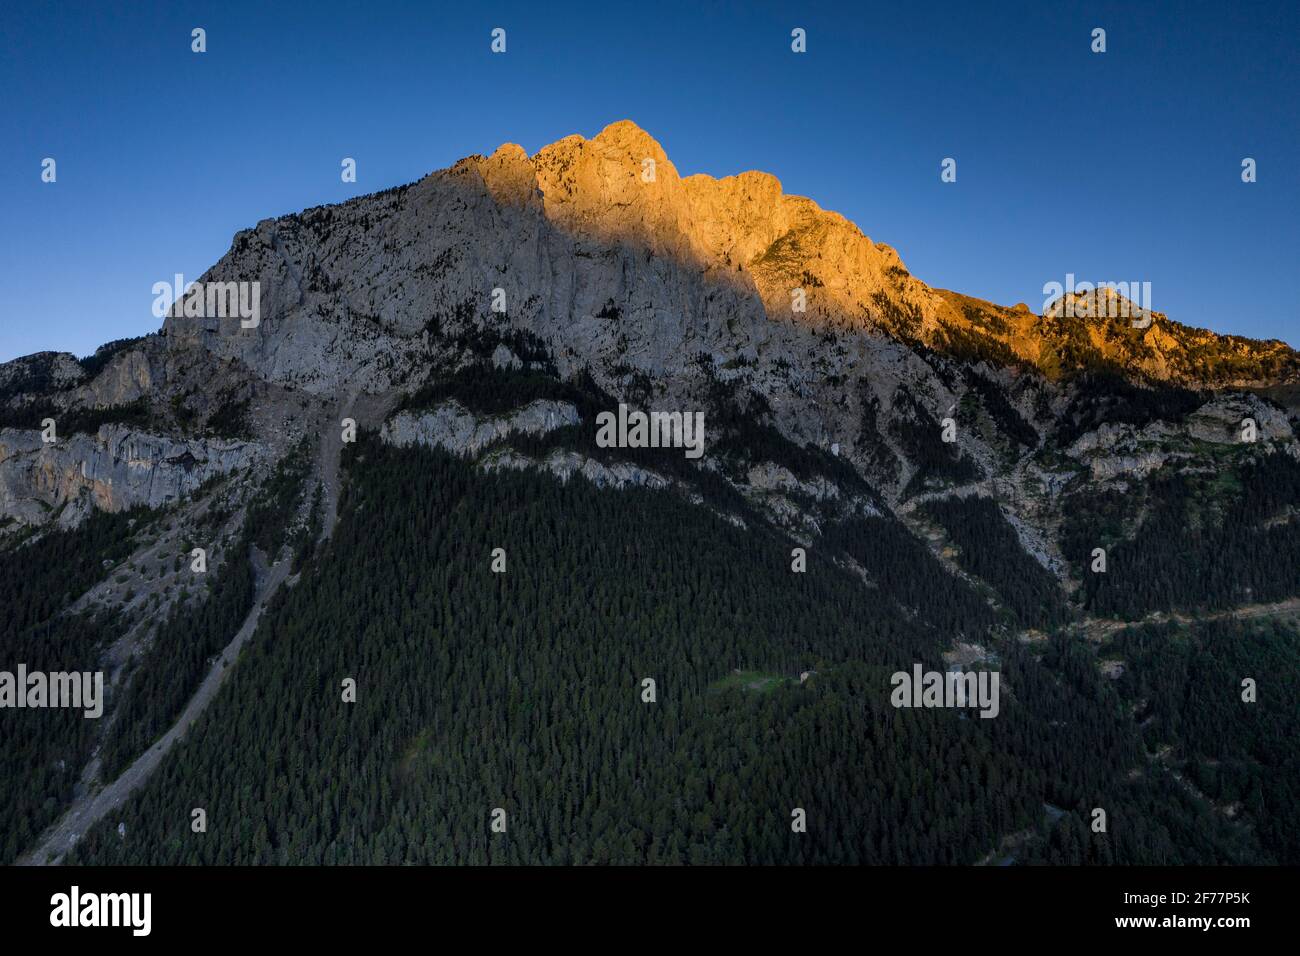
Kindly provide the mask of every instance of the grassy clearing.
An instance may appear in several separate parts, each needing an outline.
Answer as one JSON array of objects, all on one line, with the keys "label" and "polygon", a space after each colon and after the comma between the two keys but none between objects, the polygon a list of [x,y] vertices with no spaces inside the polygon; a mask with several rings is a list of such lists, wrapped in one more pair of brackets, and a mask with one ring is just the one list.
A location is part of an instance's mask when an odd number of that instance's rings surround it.
[{"label": "grassy clearing", "polygon": [[718,691],[733,689],[763,693],[768,693],[785,684],[790,683],[792,679],[781,675],[757,671],[736,671],[711,684],[711,690]]}]

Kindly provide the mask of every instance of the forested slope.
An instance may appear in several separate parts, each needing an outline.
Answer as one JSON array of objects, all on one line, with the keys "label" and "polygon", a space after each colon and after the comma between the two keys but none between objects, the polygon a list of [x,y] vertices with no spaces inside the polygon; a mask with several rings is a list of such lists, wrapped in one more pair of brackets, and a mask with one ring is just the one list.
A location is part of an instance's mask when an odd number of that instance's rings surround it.
[{"label": "forested slope", "polygon": [[[89,832],[70,863],[427,863],[750,862],[971,863],[1008,845],[1032,858],[1100,862],[1214,862],[1272,858],[1250,829],[1225,818],[1149,766],[1130,712],[1085,645],[1060,638],[1037,650],[1003,642],[1001,715],[992,721],[950,709],[898,710],[889,705],[889,674],[918,662],[940,668],[949,637],[857,580],[835,549],[811,550],[806,574],[791,573],[789,539],[761,527],[743,529],[668,492],[601,490],[526,472],[485,477],[467,463],[429,449],[395,450],[369,438],[349,449],[346,497],[335,536],[294,587],[281,592],[221,694],[186,740],[122,814]],[[1108,808],[1108,834],[1085,830],[1093,806]],[[1048,831],[1044,802],[1066,809],[1065,822]],[[748,685],[733,678],[736,668],[777,678]],[[808,811],[808,833],[791,832],[792,809]],[[207,810],[207,833],[191,832],[191,810]],[[507,832],[489,830],[492,809],[506,810]],[[490,571],[493,548],[506,550],[507,572]],[[356,678],[357,702],[342,702],[343,679]],[[642,679],[656,680],[657,702],[642,701]],[[867,556],[873,539],[859,536],[853,546]]]}]

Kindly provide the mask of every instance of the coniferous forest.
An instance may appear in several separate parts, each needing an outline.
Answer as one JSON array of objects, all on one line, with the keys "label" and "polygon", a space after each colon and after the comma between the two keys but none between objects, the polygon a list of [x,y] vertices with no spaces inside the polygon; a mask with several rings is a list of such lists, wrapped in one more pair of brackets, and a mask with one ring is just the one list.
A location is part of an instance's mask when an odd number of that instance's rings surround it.
[{"label": "coniferous forest", "polygon": [[[112,563],[131,553],[134,530],[148,518],[144,511],[93,515],[75,531],[57,531],[21,549],[0,552],[0,598],[6,611],[0,618],[0,644],[13,661],[24,662],[30,671],[92,670],[104,645],[120,631],[115,615],[60,614],[80,593],[104,576],[104,562]],[[58,816],[71,793],[98,731],[95,721],[84,719],[81,711],[65,709],[21,710],[6,707],[0,711],[0,733],[5,745],[0,748],[0,864],[10,863]]]},{"label": "coniferous forest", "polygon": [[[282,589],[219,695],[175,752],[124,809],[87,833],[69,863],[1172,863],[1297,862],[1294,776],[1264,771],[1296,766],[1300,751],[1281,727],[1296,713],[1297,687],[1272,683],[1230,740],[1214,736],[1238,698],[1228,687],[1208,712],[1190,712],[1207,681],[1236,684],[1240,662],[1225,650],[1208,670],[1187,667],[1187,657],[1206,645],[1267,646],[1278,668],[1295,675],[1300,636],[1282,624],[1169,625],[1164,642],[1139,629],[1122,630],[1099,649],[1064,632],[1029,642],[995,636],[983,598],[884,521],[835,528],[808,555],[809,573],[790,573],[792,540],[760,525],[744,529],[667,491],[596,489],[577,477],[565,485],[533,472],[484,473],[441,450],[393,448],[367,436],[346,451],[346,484],[338,527],[293,586]],[[965,626],[997,646],[1003,685],[1001,713],[994,721],[955,709],[895,709],[889,702],[890,674],[918,662],[942,670],[954,608],[971,612]],[[846,559],[905,578],[912,567],[925,575],[898,603],[861,586]],[[1116,682],[1099,674],[1097,654],[1124,656],[1129,670]],[[1096,806],[1109,815],[1106,834],[1088,829]],[[191,832],[193,809],[207,812],[207,833]],[[794,809],[807,813],[807,834],[791,832]],[[1240,802],[1236,816],[1216,812],[1210,801]],[[1229,754],[1210,768],[1186,770],[1200,758]],[[491,570],[497,548],[505,549],[506,573]],[[489,827],[497,809],[505,810],[506,832]],[[347,679],[355,680],[355,704],[343,701]],[[1002,569],[977,569],[1007,585]]]}]

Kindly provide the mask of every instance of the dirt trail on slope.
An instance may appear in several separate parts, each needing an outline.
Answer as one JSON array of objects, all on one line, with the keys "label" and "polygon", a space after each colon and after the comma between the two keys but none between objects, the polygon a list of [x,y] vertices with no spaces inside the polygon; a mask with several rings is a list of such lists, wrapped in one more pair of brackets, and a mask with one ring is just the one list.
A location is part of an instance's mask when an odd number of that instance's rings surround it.
[{"label": "dirt trail on slope", "polygon": [[1094,618],[1086,619],[1079,624],[1086,639],[1099,642],[1124,629],[1144,624],[1165,624],[1170,623],[1191,624],[1225,619],[1250,620],[1300,617],[1300,598],[1289,598],[1280,601],[1261,604],[1247,605],[1206,613],[1184,612],[1158,612],[1141,619],[1131,621]]},{"label": "dirt trail on slope", "polygon": [[26,857],[19,860],[20,865],[41,865],[47,863],[59,863],[84,832],[106,815],[120,806],[131,793],[146,781],[177,741],[181,739],[216,694],[244,644],[255,631],[266,602],[276,591],[287,575],[292,560],[286,556],[267,570],[258,555],[255,561],[258,581],[253,606],[238,631],[216,660],[175,724],[155,743],[115,780],[96,792],[85,794],[77,799],[59,822]]},{"label": "dirt trail on slope", "polygon": [[342,435],[342,421],[346,418],[353,418],[359,427],[378,428],[400,399],[399,392],[372,396],[357,389],[341,402],[335,414],[320,421],[321,447],[317,459],[316,479],[323,485],[323,540],[330,536],[337,519],[341,491],[340,466],[343,446]]},{"label": "dirt trail on slope", "polygon": [[[245,643],[257,628],[263,608],[287,578],[293,558],[286,556],[267,569],[261,554],[253,553],[256,587],[253,604],[241,627],[222,651],[175,724],[115,780],[98,790],[78,796],[56,825],[44,835],[36,847],[17,861],[19,865],[58,864],[88,829],[118,807],[151,776],[177,741],[181,739],[215,696]],[[372,396],[356,391],[341,403],[336,415],[324,417],[313,476],[322,485],[323,527],[321,541],[331,537],[337,518],[341,487],[342,418],[352,417],[362,426],[377,427],[396,403],[398,395]]]}]

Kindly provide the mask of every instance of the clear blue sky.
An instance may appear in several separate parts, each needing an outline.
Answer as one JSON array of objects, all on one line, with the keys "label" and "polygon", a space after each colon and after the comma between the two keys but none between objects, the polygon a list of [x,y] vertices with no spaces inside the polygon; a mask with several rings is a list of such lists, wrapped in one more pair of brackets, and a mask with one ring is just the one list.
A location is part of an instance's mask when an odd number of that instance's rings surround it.
[{"label": "clear blue sky", "polygon": [[[1154,307],[1185,323],[1300,344],[1300,313],[1295,290],[1300,254],[1300,3],[1061,3],[691,3],[517,4],[211,2],[11,3],[0,16],[0,360],[47,348],[86,354],[104,341],[156,330],[151,286],[180,272],[193,281],[224,253],[234,232],[261,219],[393,186],[510,140],[530,151],[575,131],[589,137],[613,120],[631,118],[657,138],[683,174],[767,170],[786,186],[852,218],[873,239],[894,245],[914,274],[933,285],[1039,309],[1044,282],[1150,280]],[[1239,164],[1247,155],[1258,160],[1258,183],[1242,184]],[[807,29],[808,54],[790,52],[790,29]],[[207,29],[208,53],[190,53],[190,30]],[[490,30],[506,28],[508,53],[490,53]],[[358,160],[358,183],[339,181],[344,156]],[[958,161],[957,184],[939,182],[943,157]],[[41,160],[57,159],[57,184],[40,182]],[[1090,52],[1090,32],[1105,27],[1108,52]]]}]

